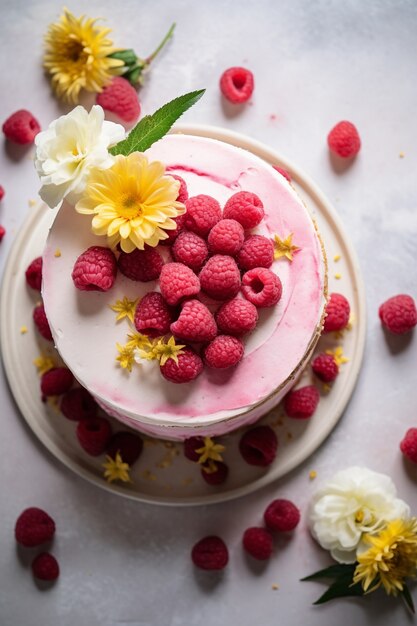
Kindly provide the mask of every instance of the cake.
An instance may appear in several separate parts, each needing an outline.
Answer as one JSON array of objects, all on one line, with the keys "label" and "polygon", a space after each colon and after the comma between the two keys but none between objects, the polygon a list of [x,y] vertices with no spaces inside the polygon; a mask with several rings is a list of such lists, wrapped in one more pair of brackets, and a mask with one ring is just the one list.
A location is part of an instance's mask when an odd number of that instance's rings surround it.
[{"label": "cake", "polygon": [[[236,367],[215,370],[206,366],[196,380],[183,384],[175,384],[161,377],[158,364],[145,360],[129,372],[119,366],[116,347],[126,341],[127,326],[124,321],[118,322],[111,306],[126,297],[132,301],[159,289],[158,281],[136,283],[119,272],[112,288],[106,292],[76,290],[71,276],[76,259],[90,246],[106,246],[106,239],[93,234],[88,216],[77,213],[68,201],[64,201],[51,228],[43,255],[43,276],[42,295],[47,316],[57,350],[80,384],[86,388],[106,412],[131,427],[150,435],[167,439],[182,440],[195,435],[218,436],[255,422],[278,403],[294,384],[310,357],[321,332],[326,301],[327,281],[325,253],[314,222],[291,184],[269,164],[250,152],[214,139],[174,133],[159,140],[146,151],[147,160],[163,162],[167,173],[181,176],[186,182],[190,196],[207,193],[222,205],[237,191],[252,192],[261,198],[265,212],[264,220],[252,231],[280,241],[292,241],[294,253],[277,257],[270,269],[281,279],[283,296],[274,307],[259,309],[259,321],[254,331],[244,337],[245,351],[242,359]],[[212,311],[220,305],[203,295],[202,299]],[[158,246],[165,260],[169,262],[169,246]]]}]

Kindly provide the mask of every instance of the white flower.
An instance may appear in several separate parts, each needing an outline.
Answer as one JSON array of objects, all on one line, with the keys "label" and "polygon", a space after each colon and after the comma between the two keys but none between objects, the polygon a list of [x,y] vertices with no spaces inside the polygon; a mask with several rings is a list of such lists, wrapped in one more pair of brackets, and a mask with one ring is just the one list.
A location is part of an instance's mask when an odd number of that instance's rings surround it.
[{"label": "white flower", "polygon": [[42,186],[39,193],[42,199],[52,208],[58,205],[65,197],[74,205],[85,187],[87,174],[92,167],[106,169],[113,164],[114,158],[108,153],[108,147],[118,142],[124,138],[125,134],[124,128],[120,125],[104,120],[104,111],[100,106],[94,105],[89,113],[82,106],[78,106],[69,113],[52,122],[47,130],[39,133],[35,139],[36,149],[35,164]]},{"label": "white flower", "polygon": [[410,514],[409,506],[403,501],[397,498],[395,485],[389,477],[361,467],[352,467],[335,474],[333,478],[313,495],[308,514],[311,533],[323,548],[330,550],[332,557],[337,561],[343,563],[353,563],[356,559],[356,554],[364,549],[361,541],[365,533],[376,533],[390,520],[408,518]]}]

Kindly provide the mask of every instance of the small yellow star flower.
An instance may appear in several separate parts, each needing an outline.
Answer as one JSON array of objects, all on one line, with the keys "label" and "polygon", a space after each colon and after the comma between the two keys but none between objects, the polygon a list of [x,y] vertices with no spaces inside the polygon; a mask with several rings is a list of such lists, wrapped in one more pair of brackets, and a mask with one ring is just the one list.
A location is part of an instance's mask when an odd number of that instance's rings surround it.
[{"label": "small yellow star flower", "polygon": [[203,465],[202,469],[205,473],[210,474],[211,474],[215,473],[218,469],[218,467],[216,463],[211,459],[209,459],[207,463]]},{"label": "small yellow star flower", "polygon": [[130,467],[128,463],[123,462],[121,455],[118,450],[114,459],[106,454],[106,461],[103,465],[104,469],[104,476],[109,483],[110,483],[116,480],[119,480],[123,482],[132,482],[129,472],[130,471]]},{"label": "small yellow star flower", "polygon": [[126,316],[132,324],[134,321],[134,317],[137,300],[129,300],[126,296],[121,300],[117,300],[115,304],[109,306],[113,311],[117,313],[116,321],[123,320]]},{"label": "small yellow star flower", "polygon": [[297,252],[300,248],[292,244],[293,233],[290,233],[285,239],[281,239],[276,233],[274,239],[274,257],[276,260],[284,257],[291,262],[293,261],[293,253]]},{"label": "small yellow star flower", "polygon": [[116,360],[123,369],[127,369],[130,373],[132,370],[132,366],[135,360],[134,357],[134,350],[132,347],[128,347],[127,345],[123,346],[117,342],[116,345],[118,352],[119,350],[119,354],[116,358]]},{"label": "small yellow star flower", "polygon": [[338,367],[339,367],[343,364],[348,363],[349,359],[343,355],[343,350],[342,346],[338,346],[333,350],[326,350],[326,354],[332,355]]},{"label": "small yellow star flower", "polygon": [[225,446],[220,444],[215,443],[210,437],[204,437],[204,445],[200,448],[196,449],[195,452],[200,455],[198,462],[200,464],[204,464],[210,460],[221,462],[223,461],[221,454],[225,449]]},{"label": "small yellow star flower", "polygon": [[38,371],[39,376],[41,376],[45,373],[56,366],[52,358],[46,355],[42,354],[41,355],[33,360],[33,363],[36,367]]},{"label": "small yellow star flower", "polygon": [[150,339],[145,335],[136,332],[132,332],[127,335],[128,340],[124,347],[135,349],[140,348],[152,347],[152,343]]},{"label": "small yellow star flower", "polygon": [[183,353],[182,349],[186,345],[180,345],[175,343],[175,339],[172,335],[166,343],[163,337],[154,341],[150,346],[146,346],[143,348],[138,348],[136,352],[139,358],[149,360],[158,360],[162,367],[171,357],[178,364],[178,355]]}]

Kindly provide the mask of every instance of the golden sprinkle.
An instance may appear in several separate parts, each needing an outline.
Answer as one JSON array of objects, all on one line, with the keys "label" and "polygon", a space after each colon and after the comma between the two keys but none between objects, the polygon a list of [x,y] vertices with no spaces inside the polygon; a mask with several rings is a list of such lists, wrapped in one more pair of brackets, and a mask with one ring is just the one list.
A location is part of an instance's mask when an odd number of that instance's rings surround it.
[{"label": "golden sprinkle", "polygon": [[317,471],[313,470],[310,470],[309,474],[309,478],[310,480],[314,480],[317,476]]},{"label": "golden sprinkle", "polygon": [[45,373],[51,369],[55,367],[54,361],[51,357],[47,355],[42,354],[33,360],[33,363],[36,367],[40,376],[41,376]]},{"label": "golden sprinkle", "polygon": [[119,480],[123,482],[132,482],[129,472],[130,471],[130,467],[128,463],[123,462],[122,458],[118,450],[114,459],[108,455],[106,455],[106,462],[102,465],[105,470],[104,472],[104,476],[109,483],[114,481]]},{"label": "golden sprinkle", "polygon": [[20,332],[22,335],[27,333],[28,331],[28,330],[27,326],[23,325],[22,327],[21,325]]},{"label": "golden sprinkle", "polygon": [[341,258],[341,255],[340,254],[336,254],[335,256],[334,254],[334,262],[338,262]]},{"label": "golden sprinkle", "polygon": [[324,383],[322,386],[322,388],[323,392],[327,394],[328,393],[330,392],[331,388],[331,387],[328,383]]},{"label": "golden sprinkle", "polygon": [[273,589],[271,590],[279,590],[279,585],[277,584],[272,584],[271,588]]},{"label": "golden sprinkle", "polygon": [[223,460],[221,453],[225,450],[225,446],[220,444],[215,443],[210,437],[204,437],[204,445],[200,448],[196,449],[195,452],[200,455],[198,462],[200,464],[205,464],[210,458],[214,461],[222,462]]},{"label": "golden sprinkle", "polygon": [[336,273],[334,276],[334,278],[338,280],[342,278],[340,277],[342,277],[340,273]]},{"label": "golden sprinkle", "polygon": [[37,200],[33,199],[29,199],[28,203],[29,207],[33,207],[36,206],[37,202]]},{"label": "golden sprinkle", "polygon": [[194,482],[193,478],[185,478],[181,481],[183,486],[187,486],[192,484]]},{"label": "golden sprinkle", "polygon": [[291,432],[287,432],[286,435],[286,439],[289,441],[293,439],[293,436]]},{"label": "golden sprinkle", "polygon": [[61,257],[61,250],[58,248],[57,248],[54,253],[54,256],[57,258]]},{"label": "golden sprinkle", "polygon": [[294,253],[300,250],[300,248],[292,244],[293,233],[290,233],[285,239],[281,239],[276,233],[274,236],[274,256],[275,260],[279,259],[284,257],[291,262],[293,261],[293,253]]},{"label": "golden sprinkle", "polygon": [[147,469],[142,472],[142,476],[147,480],[151,481],[155,481],[157,480],[157,476]]},{"label": "golden sprinkle", "polygon": [[113,311],[117,313],[116,322],[120,321],[127,317],[130,322],[133,323],[136,305],[138,300],[129,300],[126,296],[121,300],[117,300],[115,304],[109,306]]},{"label": "golden sprinkle", "polygon": [[402,150],[399,154],[399,158],[404,158],[405,156],[405,154]]}]

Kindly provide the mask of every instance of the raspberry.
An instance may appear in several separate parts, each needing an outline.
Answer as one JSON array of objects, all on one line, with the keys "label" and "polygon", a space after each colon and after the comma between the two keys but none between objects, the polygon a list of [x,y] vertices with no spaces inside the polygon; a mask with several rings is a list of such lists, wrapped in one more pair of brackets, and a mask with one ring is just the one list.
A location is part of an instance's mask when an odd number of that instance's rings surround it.
[{"label": "raspberry", "polygon": [[65,367],[57,367],[49,370],[42,375],[41,382],[41,391],[43,396],[48,397],[48,396],[61,395],[68,391],[72,385],[74,379],[73,375],[69,369]]},{"label": "raspberry", "polygon": [[208,236],[208,244],[211,254],[221,254],[234,256],[240,249],[244,240],[244,231],[242,225],[234,219],[222,219],[216,224],[212,228]]},{"label": "raspberry", "polygon": [[82,448],[91,456],[98,456],[104,453],[112,435],[112,431],[110,423],[106,418],[100,417],[91,418],[79,421],[77,426],[76,433],[79,442]]},{"label": "raspberry", "polygon": [[269,504],[264,513],[264,520],[266,525],[270,530],[282,532],[292,531],[298,524],[300,520],[300,511],[291,501],[284,499],[276,499]]},{"label": "raspberry", "polygon": [[171,249],[174,259],[179,262],[189,267],[194,271],[199,271],[208,256],[208,249],[205,240],[197,234],[190,231],[182,231],[177,237]]},{"label": "raspberry", "polygon": [[26,547],[35,547],[51,540],[55,532],[55,522],[43,509],[32,507],[24,510],[19,516],[15,525],[15,538],[18,543]]},{"label": "raspberry", "polygon": [[189,342],[208,342],[213,340],[217,333],[217,326],[214,317],[207,307],[198,300],[195,299],[186,301],[183,305],[178,320],[171,324],[170,329],[173,335],[181,340]]},{"label": "raspberry", "polygon": [[335,380],[339,372],[339,368],[333,356],[329,354],[324,353],[320,353],[317,357],[315,357],[311,364],[312,369],[315,375],[322,381],[327,383]]},{"label": "raspberry", "polygon": [[254,228],[256,226],[261,222],[264,216],[264,211],[263,204],[259,197],[253,193],[245,191],[241,191],[236,193],[229,198],[224,207],[223,213],[223,217],[229,219],[233,219],[239,222],[245,230]]},{"label": "raspberry", "polygon": [[155,280],[159,278],[163,264],[163,260],[158,251],[150,247],[147,247],[143,250],[136,249],[130,253],[121,252],[117,262],[119,270],[128,278],[134,281],[138,281],[147,282]]},{"label": "raspberry", "polygon": [[184,214],[183,214],[171,219],[177,224],[177,228],[174,230],[167,230],[165,231],[169,238],[160,241],[159,244],[164,245],[171,245],[175,240],[181,231],[183,230],[186,216],[185,212]]},{"label": "raspberry", "polygon": [[234,104],[242,104],[249,100],[254,90],[254,77],[251,71],[242,67],[231,67],[223,73],[220,79],[220,88],[223,95],[227,100]]},{"label": "raspberry", "polygon": [[291,182],[292,178],[289,172],[285,169],[279,166],[275,165],[271,166],[279,173],[289,182]]},{"label": "raspberry", "polygon": [[261,235],[250,235],[244,242],[236,258],[237,262],[241,269],[248,270],[259,267],[269,268],[272,264],[274,260],[274,247],[271,240]]},{"label": "raspberry", "polygon": [[169,381],[180,384],[192,381],[200,375],[203,369],[203,363],[199,355],[197,355],[191,348],[185,348],[178,356],[178,362],[177,364],[173,358],[168,359],[164,365],[160,367],[161,374]]},{"label": "raspberry", "polygon": [[202,194],[189,198],[185,203],[186,207],[185,220],[185,227],[190,230],[203,237],[206,237],[211,229],[221,218],[221,209],[219,203],[213,198],[207,195]]},{"label": "raspberry", "polygon": [[219,330],[226,334],[239,336],[251,331],[255,328],[258,320],[258,312],[254,304],[242,298],[237,297],[225,303],[218,309],[216,316],[216,320]]},{"label": "raspberry", "polygon": [[343,158],[347,158],[355,156],[359,152],[361,145],[360,137],[356,128],[351,122],[346,121],[342,121],[335,125],[328,135],[327,139],[330,150]]},{"label": "raspberry", "polygon": [[225,335],[219,335],[204,349],[204,358],[205,362],[210,368],[223,369],[237,365],[243,356],[244,350],[244,346],[241,340],[236,337]]},{"label": "raspberry", "polygon": [[280,300],[282,293],[282,285],[278,276],[268,269],[264,268],[253,268],[244,274],[242,278],[242,292],[245,298],[258,307],[269,307],[274,305]]},{"label": "raspberry", "polygon": [[42,257],[36,257],[30,264],[27,268],[25,274],[27,284],[32,288],[41,291],[42,275]]},{"label": "raspberry", "polygon": [[268,560],[272,554],[273,548],[273,539],[271,533],[267,529],[260,527],[251,527],[244,532],[243,539],[243,546],[247,553],[248,553],[254,558],[258,560]]},{"label": "raspberry", "polygon": [[8,118],[3,124],[2,130],[8,140],[21,145],[33,143],[36,135],[40,132],[41,128],[37,120],[29,111],[23,109],[17,111]]},{"label": "raspberry", "polygon": [[180,182],[180,186],[177,198],[175,199],[179,202],[185,203],[185,201],[189,198],[187,186],[185,181],[181,176],[174,174],[169,173],[169,176]]},{"label": "raspberry", "polygon": [[313,385],[305,386],[289,392],[284,399],[284,408],[288,416],[292,418],[303,419],[310,418],[314,413],[319,402],[319,390]]},{"label": "raspberry", "polygon": [[141,454],[143,449],[143,440],[139,435],[128,431],[119,431],[113,435],[108,444],[105,453],[114,459],[117,453],[119,453],[123,461],[127,463],[131,466],[135,463]]},{"label": "raspberry", "polygon": [[218,300],[225,300],[235,296],[239,292],[241,282],[239,270],[234,259],[232,257],[224,255],[213,255],[208,261],[201,271],[199,275],[202,290],[211,297]]},{"label": "raspberry", "polygon": [[417,464],[417,428],[409,428],[406,433],[400,444],[400,448],[402,453],[413,463]]},{"label": "raspberry", "polygon": [[160,287],[161,293],[169,305],[176,305],[183,299],[197,295],[200,291],[200,283],[199,279],[189,267],[181,263],[174,262],[167,263],[163,266],[160,277]]},{"label": "raspberry", "polygon": [[53,339],[52,335],[47,318],[45,312],[43,304],[39,304],[34,308],[33,313],[33,319],[38,331],[42,337],[50,341],[54,340]]},{"label": "raspberry", "polygon": [[0,226],[0,242],[1,242],[6,233],[6,229],[1,225]]},{"label": "raspberry", "polygon": [[55,557],[49,553],[44,552],[40,554],[33,560],[32,565],[32,570],[33,574],[37,579],[47,581],[51,581],[56,580],[59,576],[60,571],[59,569],[59,565]]},{"label": "raspberry", "polygon": [[78,421],[95,417],[97,413],[98,406],[93,397],[87,390],[82,387],[76,387],[78,388],[71,389],[64,394],[61,400],[60,409],[64,416],[71,421]]},{"label": "raspberry", "polygon": [[106,110],[114,114],[126,123],[131,123],[136,121],[140,115],[141,109],[136,90],[133,87],[126,79],[116,76],[107,87],[104,87],[103,91],[96,96],[96,103]]},{"label": "raspberry", "polygon": [[323,332],[324,333],[335,331],[339,331],[345,328],[348,324],[350,312],[350,306],[348,300],[342,294],[336,293],[331,293],[327,303],[325,312],[326,316],[324,321]]},{"label": "raspberry", "polygon": [[415,303],[412,297],[408,295],[401,294],[390,298],[379,307],[379,316],[384,327],[391,332],[395,334],[403,334],[409,332],[417,323],[417,312]]},{"label": "raspberry", "polygon": [[77,289],[89,291],[93,290],[104,291],[108,291],[113,285],[117,272],[117,264],[116,259],[113,253],[109,248],[98,246],[92,246],[82,253],[75,262],[72,274],[73,282]]},{"label": "raspberry", "polygon": [[268,426],[258,426],[246,432],[241,438],[239,444],[239,449],[242,456],[248,464],[258,466],[265,467],[271,464],[274,460],[276,456],[278,445],[278,440],[274,431]]},{"label": "raspberry", "polygon": [[229,559],[227,547],[221,538],[216,536],[207,536],[196,543],[192,549],[191,556],[194,565],[204,570],[222,570],[227,564]]},{"label": "raspberry", "polygon": [[188,459],[194,462],[198,462],[199,458],[200,458],[200,454],[196,452],[196,450],[202,448],[204,444],[204,437],[194,436],[189,438],[184,441],[184,456]]},{"label": "raspberry", "polygon": [[2,200],[5,194],[5,190],[4,190],[3,186],[0,185],[0,201]]},{"label": "raspberry", "polygon": [[169,332],[170,326],[173,319],[172,313],[161,294],[157,292],[149,292],[138,302],[135,313],[134,322],[137,331],[150,337],[157,337],[162,336]]},{"label": "raspberry", "polygon": [[203,478],[209,485],[216,486],[224,483],[227,479],[229,470],[227,465],[222,462],[215,462],[216,470],[207,472],[203,466],[201,470],[201,474]]}]

